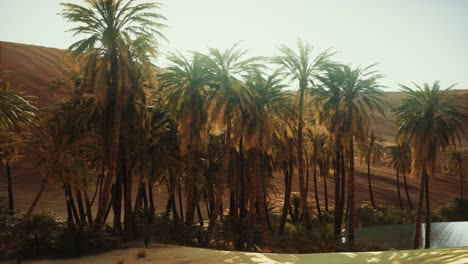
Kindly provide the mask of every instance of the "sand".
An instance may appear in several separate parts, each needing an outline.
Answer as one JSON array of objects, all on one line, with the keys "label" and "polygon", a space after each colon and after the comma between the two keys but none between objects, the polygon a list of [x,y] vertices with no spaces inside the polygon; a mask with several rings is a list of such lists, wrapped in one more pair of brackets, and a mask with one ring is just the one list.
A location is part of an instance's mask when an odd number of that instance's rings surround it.
[{"label": "sand", "polygon": [[[390,263],[394,264],[407,263],[430,264],[428,263],[441,264],[449,263],[454,264],[464,264],[468,263],[468,247],[424,250],[387,251],[383,252],[341,253],[305,254],[283,254],[236,252],[225,251],[156,244],[147,249],[137,248],[138,247],[121,250],[116,250],[96,255],[70,259],[44,260],[25,261],[21,263],[34,263],[38,264],[57,263],[69,264],[82,263],[92,264],[117,263],[121,260],[123,264],[144,263],[251,263],[283,263],[287,264],[298,263],[324,263],[329,264],[340,263]],[[136,255],[140,250],[144,250],[146,254],[145,258],[137,259]],[[15,263],[11,261],[9,263]]]}]

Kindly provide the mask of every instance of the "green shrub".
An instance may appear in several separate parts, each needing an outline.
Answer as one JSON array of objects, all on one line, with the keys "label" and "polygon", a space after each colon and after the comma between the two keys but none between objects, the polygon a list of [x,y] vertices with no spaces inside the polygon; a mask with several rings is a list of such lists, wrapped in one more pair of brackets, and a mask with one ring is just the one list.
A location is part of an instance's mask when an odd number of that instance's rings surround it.
[{"label": "green shrub", "polygon": [[436,222],[451,221],[468,221],[468,199],[462,199],[455,198],[446,205],[441,207],[436,210],[432,217],[432,221]]},{"label": "green shrub", "polygon": [[158,242],[178,244],[181,245],[198,246],[204,234],[203,228],[199,226],[187,226],[180,222],[178,222],[163,214],[155,216],[153,224],[151,226],[151,230],[152,238]]},{"label": "green shrub", "polygon": [[[43,213],[33,214],[28,222],[27,222],[23,232],[24,232],[16,243],[12,253],[17,256],[28,257],[35,257],[49,253],[57,245],[57,241],[60,235],[63,225],[52,213],[47,212]],[[19,229],[16,225],[15,230]]]},{"label": "green shrub", "polygon": [[104,233],[98,233],[93,230],[93,228],[85,225],[73,225],[64,227],[57,240],[57,243],[54,249],[56,257],[72,257],[101,252],[117,248],[120,241]]},{"label": "green shrub", "polygon": [[391,206],[385,207],[381,207],[374,209],[370,206],[366,204],[362,204],[356,212],[357,218],[357,225],[363,227],[367,226],[386,225],[405,224],[414,222],[414,212],[402,211],[395,207]]}]

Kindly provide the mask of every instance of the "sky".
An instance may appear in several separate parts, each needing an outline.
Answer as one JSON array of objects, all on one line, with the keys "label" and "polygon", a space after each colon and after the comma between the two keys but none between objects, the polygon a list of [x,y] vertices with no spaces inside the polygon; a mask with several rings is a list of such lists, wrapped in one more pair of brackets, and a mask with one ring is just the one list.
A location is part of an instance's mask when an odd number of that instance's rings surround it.
[{"label": "sky", "polygon": [[[468,89],[468,0],[414,0],[410,1],[356,0],[352,1],[342,0],[268,0],[159,0],[164,5],[159,12],[166,17],[168,27],[163,31],[168,41],[163,41],[160,49],[161,55],[156,63],[160,66],[167,66],[164,56],[169,51],[206,51],[209,46],[222,49],[231,47],[236,42],[241,41],[241,47],[248,49],[251,56],[271,56],[279,54],[278,46],[284,44],[295,49],[298,38],[314,46],[314,55],[329,48],[339,53],[334,57],[336,61],[355,66],[365,66],[375,63],[379,64],[374,68],[386,76],[381,82],[391,90],[398,90],[398,84],[410,85],[414,82],[419,84],[439,80],[443,88],[457,82],[456,88]],[[0,0],[0,41],[17,42],[65,49],[76,40],[67,30],[73,26],[58,15],[61,10],[60,3],[67,0]],[[81,0],[69,0],[68,2],[84,4]]]}]

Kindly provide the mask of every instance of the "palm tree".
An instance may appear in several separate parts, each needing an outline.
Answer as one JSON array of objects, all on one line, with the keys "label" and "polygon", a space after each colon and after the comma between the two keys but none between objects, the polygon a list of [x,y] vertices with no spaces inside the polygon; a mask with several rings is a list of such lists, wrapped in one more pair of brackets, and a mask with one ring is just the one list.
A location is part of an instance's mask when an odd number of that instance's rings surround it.
[{"label": "palm tree", "polygon": [[426,83],[422,86],[415,84],[415,90],[400,84],[402,90],[406,96],[395,110],[399,129],[398,133],[407,136],[413,151],[412,162],[412,175],[421,175],[419,199],[415,225],[414,242],[413,247],[418,249],[421,238],[421,227],[424,198],[426,203],[425,247],[430,248],[430,233],[431,215],[429,191],[429,177],[434,175],[434,169],[440,149],[444,149],[451,144],[455,144],[463,134],[464,130],[461,123],[466,117],[463,113],[463,107],[458,105],[455,100],[456,95],[450,91],[453,85],[443,91],[437,81],[431,86]]},{"label": "palm tree", "polygon": [[328,50],[319,54],[315,57],[312,56],[313,48],[307,44],[303,44],[301,40],[298,40],[298,53],[284,45],[280,46],[279,48],[281,55],[274,57],[272,61],[283,68],[285,72],[283,73],[293,81],[297,81],[298,83],[297,111],[298,115],[297,120],[297,140],[298,162],[298,172],[302,211],[305,219],[305,225],[309,230],[311,227],[311,218],[307,203],[306,186],[304,175],[304,152],[303,148],[304,142],[303,130],[304,122],[303,118],[305,97],[310,88],[314,87],[314,82],[317,76],[321,74],[332,66],[333,64],[330,58],[334,53],[329,52]]},{"label": "palm tree", "polygon": [[[88,55],[87,69],[98,72],[93,84],[97,89],[96,94],[105,95],[102,102],[106,112],[107,124],[113,129],[109,129],[110,147],[108,154],[107,174],[104,181],[102,196],[99,202],[95,223],[95,227],[98,231],[103,227],[106,211],[109,201],[112,183],[116,176],[117,171],[118,154],[120,146],[120,139],[122,107],[125,93],[124,89],[128,86],[128,82],[132,80],[132,64],[139,63],[149,63],[149,59],[156,56],[157,38],[164,38],[159,30],[165,26],[158,21],[166,19],[153,11],[161,6],[157,3],[146,3],[136,4],[136,0],[130,0],[126,2],[122,0],[86,0],[86,7],[70,3],[61,4],[65,7],[61,14],[68,22],[79,23],[77,27],[70,29],[76,35],[85,35],[85,38],[74,43],[69,48],[75,55]],[[132,51],[137,54],[138,61],[132,59],[128,56],[130,47],[136,48]]]},{"label": "palm tree", "polygon": [[265,78],[260,72],[254,72],[246,77],[245,85],[251,90],[253,98],[252,102],[254,106],[254,110],[250,112],[249,119],[245,125],[246,135],[251,136],[253,140],[248,140],[249,144],[244,145],[247,150],[251,149],[255,152],[254,163],[254,172],[252,175],[251,184],[250,207],[248,221],[248,230],[249,244],[252,245],[255,214],[255,204],[257,200],[261,218],[265,244],[270,244],[272,237],[269,228],[264,194],[262,187],[264,183],[261,164],[262,157],[272,152],[276,142],[284,140],[285,132],[290,131],[291,123],[287,123],[294,118],[294,113],[291,107],[290,98],[287,93],[281,90],[285,87],[281,82],[280,73],[276,72]]},{"label": "palm tree", "polygon": [[[340,66],[330,70],[326,76],[319,78],[323,86],[315,91],[316,97],[316,101],[320,102],[323,110],[323,116],[317,120],[327,126],[329,131],[334,137],[337,143],[335,148],[339,149],[340,144],[343,144],[348,155],[349,195],[348,240],[352,245],[354,241],[355,211],[354,143],[354,138],[360,139],[369,126],[370,118],[376,112],[383,114],[383,110],[382,106],[386,104],[383,98],[383,92],[380,87],[379,81],[383,76],[370,69],[374,66],[372,65],[365,68],[357,68],[353,69],[349,66]],[[340,229],[335,226],[335,232]],[[337,165],[335,168],[335,174],[338,167]]]},{"label": "palm tree", "polygon": [[403,210],[403,206],[401,198],[400,191],[399,175],[400,171],[403,172],[404,183],[405,187],[409,210],[412,210],[412,205],[408,190],[406,176],[406,171],[410,168],[411,164],[411,150],[407,141],[403,139],[404,140],[398,140],[397,145],[387,147],[386,153],[390,159],[389,164],[392,168],[396,169],[397,181],[397,188],[400,204],[401,211]]},{"label": "palm tree", "polygon": [[40,188],[33,201],[20,223],[17,232],[8,240],[3,249],[4,253],[8,252],[13,244],[23,233],[25,228],[31,217],[32,213],[40,199],[46,187],[53,176],[57,176],[70,168],[75,161],[74,157],[74,153],[91,144],[94,144],[92,135],[85,133],[77,133],[71,128],[70,123],[75,121],[53,113],[40,120],[41,124],[38,131],[39,135],[36,141],[38,145],[33,145],[34,149],[38,151],[38,162],[42,176],[42,180]]},{"label": "palm tree", "polygon": [[366,154],[367,171],[368,179],[368,183],[371,203],[373,208],[375,209],[376,208],[373,194],[371,181],[370,168],[371,163],[375,163],[379,161],[382,157],[383,153],[383,147],[381,143],[384,140],[380,137],[377,137],[374,132],[374,130],[372,130],[367,141],[367,143],[364,150]]},{"label": "palm tree", "polygon": [[223,51],[215,48],[210,48],[208,55],[204,56],[214,76],[214,81],[212,85],[216,88],[213,101],[208,112],[213,116],[208,119],[213,120],[212,125],[215,127],[225,127],[224,155],[221,174],[218,182],[215,199],[214,209],[211,215],[205,242],[207,242],[214,230],[221,206],[226,183],[228,177],[232,144],[232,128],[233,120],[241,118],[244,105],[249,103],[243,102],[247,98],[244,87],[241,84],[239,78],[241,75],[254,70],[263,68],[264,66],[258,63],[259,58],[255,57],[249,58],[245,58],[247,50],[241,49],[238,42],[231,47]]},{"label": "palm tree", "polygon": [[18,89],[11,89],[8,77],[9,72],[0,72],[0,132],[14,132],[22,130],[25,130],[32,120],[35,115],[34,112],[36,109],[31,103],[31,97],[26,95]]},{"label": "palm tree", "polygon": [[187,179],[187,188],[185,221],[187,225],[192,225],[195,209],[195,174],[192,168],[195,157],[195,153],[206,148],[208,120],[207,110],[210,94],[210,90],[208,85],[213,79],[212,75],[201,55],[194,53],[190,61],[181,54],[171,54],[168,58],[171,64],[159,77],[160,87],[162,91],[166,94],[169,105],[172,106],[172,113],[178,122],[178,128],[180,144],[180,154],[187,157],[187,174],[191,175]]},{"label": "palm tree", "polygon": [[31,97],[25,95],[20,91],[15,89],[11,89],[9,80],[8,79],[8,72],[0,72],[0,166],[5,165],[7,174],[8,190],[8,203],[9,211],[12,215],[14,212],[14,205],[13,190],[11,172],[11,165],[20,158],[19,150],[25,145],[28,127],[31,123],[36,109],[30,102]]},{"label": "palm tree", "polygon": [[448,159],[450,166],[453,170],[454,174],[455,175],[459,178],[460,182],[460,200],[464,200],[464,182],[463,171],[467,164],[466,157],[466,153],[460,150],[451,150],[448,155]]}]

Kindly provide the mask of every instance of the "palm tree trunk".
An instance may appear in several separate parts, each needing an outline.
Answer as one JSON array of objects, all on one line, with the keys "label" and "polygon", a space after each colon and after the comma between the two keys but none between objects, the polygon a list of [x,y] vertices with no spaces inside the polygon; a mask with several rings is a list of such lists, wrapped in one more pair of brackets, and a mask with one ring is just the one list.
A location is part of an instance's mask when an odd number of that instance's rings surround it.
[{"label": "palm tree trunk", "polygon": [[283,208],[280,223],[278,234],[282,235],[284,231],[285,225],[287,218],[288,212],[290,208],[290,200],[292,188],[293,163],[293,149],[294,148],[290,147],[289,159],[287,161],[287,168],[284,169],[285,185],[285,193],[284,197]]},{"label": "palm tree trunk", "polygon": [[76,198],[78,206],[78,210],[82,224],[83,223],[86,221],[86,214],[84,208],[83,200],[82,198],[81,191],[77,189],[76,192]]},{"label": "palm tree trunk", "polygon": [[[110,101],[114,103],[113,112],[114,113],[113,120],[113,124],[110,145],[108,163],[108,172],[105,178],[101,200],[99,202],[95,223],[95,230],[99,231],[104,227],[106,210],[109,202],[111,191],[112,183],[116,177],[117,171],[117,162],[119,157],[120,141],[121,119],[123,99],[123,88],[118,83],[118,65],[117,48],[112,46],[110,57],[110,78],[109,82],[110,92]],[[115,98],[112,98],[114,93],[115,91]]]},{"label": "palm tree trunk", "polygon": [[309,184],[310,172],[310,167],[308,155],[307,151],[304,152],[306,161],[305,160],[306,176],[306,197],[308,197]]},{"label": "palm tree trunk", "polygon": [[239,208],[239,214],[241,222],[245,218],[246,204],[245,193],[246,195],[245,186],[245,181],[244,164],[243,143],[243,134],[241,133],[239,141],[239,148],[240,168],[240,187]]},{"label": "palm tree trunk", "polygon": [[279,227],[278,234],[281,235],[283,234],[287,217],[290,201],[291,191],[289,187],[290,177],[291,177],[288,169],[287,168],[284,172],[285,182],[285,193],[284,197],[282,213]]},{"label": "palm tree trunk", "polygon": [[409,193],[407,184],[406,175],[406,169],[403,165],[403,174],[405,189],[408,203],[410,211],[411,210],[413,209],[413,208]]},{"label": "palm tree trunk", "polygon": [[328,199],[327,181],[327,178],[328,172],[327,172],[323,174],[324,188],[325,204],[325,209],[328,213],[329,212]]},{"label": "palm tree trunk", "polygon": [[81,224],[82,221],[79,214],[78,215],[78,210],[76,208],[74,200],[73,192],[69,184],[66,184],[66,186],[70,200],[69,199],[70,204],[75,220],[75,221],[77,224]]},{"label": "palm tree trunk", "polygon": [[85,196],[86,212],[87,219],[90,226],[94,225],[93,224],[92,211],[91,203],[88,198],[87,193],[86,191],[84,192]]},{"label": "palm tree trunk", "polygon": [[133,174],[131,170],[127,166],[127,159],[124,157],[122,157],[122,173],[125,192],[124,203],[124,234],[127,239],[131,239],[133,236],[133,219],[132,198]]},{"label": "palm tree trunk", "polygon": [[317,149],[315,145],[314,148],[314,152],[313,163],[314,176],[313,174],[314,180],[314,187],[316,204],[319,220],[322,224],[322,217],[320,205],[319,200],[317,182],[317,159],[316,157],[317,153]]},{"label": "palm tree trunk", "polygon": [[312,227],[312,223],[309,210],[308,209],[307,199],[306,188],[304,180],[304,169],[303,136],[303,109],[304,99],[306,84],[301,84],[300,91],[299,105],[298,128],[298,169],[299,187],[301,200],[301,204],[303,216],[305,220],[305,227],[310,230]]},{"label": "palm tree trunk", "polygon": [[335,190],[334,205],[334,229],[335,241],[337,244],[341,243],[341,239],[340,235],[341,231],[341,223],[340,218],[341,220],[340,210],[341,212],[340,203],[341,198],[340,195],[340,177],[341,169],[340,154],[339,141],[337,140],[335,145],[336,149],[334,175],[334,186]]},{"label": "palm tree trunk", "polygon": [[340,225],[347,223],[345,221],[343,224],[344,213],[345,209],[344,204],[345,204],[345,200],[347,201],[347,199],[345,199],[346,178],[346,163],[345,159],[346,155],[345,156],[344,146],[341,151],[341,187],[341,193],[340,198],[341,196],[340,205],[340,217],[339,222],[340,220]]},{"label": "palm tree trunk", "polygon": [[196,206],[197,214],[199,219],[199,223],[202,228],[204,225],[203,217],[202,216],[200,206],[200,201],[201,200],[197,199]]},{"label": "palm tree trunk", "polygon": [[254,227],[256,216],[256,196],[254,191],[253,190],[254,186],[253,179],[251,179],[251,187],[250,185],[251,190],[249,193],[249,207],[247,219],[247,244],[248,250],[254,250]]},{"label": "palm tree trunk", "polygon": [[182,197],[182,190],[180,180],[179,178],[177,181],[178,187],[177,185],[178,189],[179,206],[180,214],[180,218],[181,222],[184,222],[183,206]]},{"label": "palm tree trunk", "polygon": [[153,212],[155,211],[155,207],[153,193],[153,184],[152,182],[148,182],[148,193],[149,203],[149,207],[152,213]]},{"label": "palm tree trunk", "polygon": [[8,205],[9,213],[10,215],[14,215],[14,200],[12,182],[11,171],[11,167],[9,162],[6,162],[7,183],[8,185]]},{"label": "palm tree trunk", "polygon": [[352,135],[350,140],[349,155],[349,206],[348,229],[348,240],[350,244],[350,245],[354,245],[355,235],[355,182],[354,153],[353,138]]},{"label": "palm tree trunk", "polygon": [[464,197],[463,193],[464,195],[463,191],[464,193],[464,184],[462,171],[460,170],[459,174],[460,182],[460,198],[462,201]]},{"label": "palm tree trunk", "polygon": [[70,198],[68,192],[68,190],[65,184],[64,183],[63,188],[66,200],[67,216],[67,222],[68,226],[72,226],[74,224],[72,212],[70,202]]},{"label": "palm tree trunk", "polygon": [[376,208],[373,194],[372,186],[371,182],[370,169],[370,156],[367,163],[368,174],[367,172],[368,176],[368,182],[370,197],[371,202],[372,206],[374,209]]},{"label": "palm tree trunk", "polygon": [[191,147],[189,147],[188,152],[188,156],[187,173],[189,173],[189,175],[185,178],[187,179],[186,186],[186,196],[185,225],[189,226],[193,225],[195,213],[195,174],[193,170],[193,163],[195,159],[195,150],[191,149]]},{"label": "palm tree trunk", "polygon": [[429,190],[429,179],[427,171],[425,174],[426,179],[425,180],[425,191],[426,205],[425,214],[426,212],[425,219],[425,248],[428,249],[430,248],[431,234],[431,214]]},{"label": "palm tree trunk", "polygon": [[112,205],[114,217],[113,229],[114,229],[115,234],[119,235],[122,233],[121,214],[122,189],[122,176],[123,178],[122,172],[122,168],[121,171],[116,174],[116,181],[114,185],[113,191],[112,193],[114,198],[113,201]]},{"label": "palm tree trunk", "polygon": [[400,187],[399,172],[399,168],[396,169],[397,183],[397,187],[399,202],[401,211],[405,210],[403,209],[403,205],[401,196]]},{"label": "palm tree trunk", "polygon": [[421,231],[422,217],[424,208],[423,207],[424,199],[425,179],[425,168],[421,177],[420,183],[420,187],[418,203],[416,218],[415,223],[415,229],[413,243],[413,249],[417,249],[420,247],[421,241]]},{"label": "palm tree trunk", "polygon": [[226,110],[226,132],[224,153],[224,157],[222,167],[222,173],[221,177],[219,181],[218,189],[216,193],[214,208],[216,208],[212,212],[208,227],[207,232],[204,239],[204,244],[207,245],[211,239],[215,229],[216,224],[219,214],[218,208],[222,205],[222,201],[224,189],[225,182],[228,178],[230,157],[231,145],[231,128],[232,124],[231,119],[231,112],[229,104]]}]

